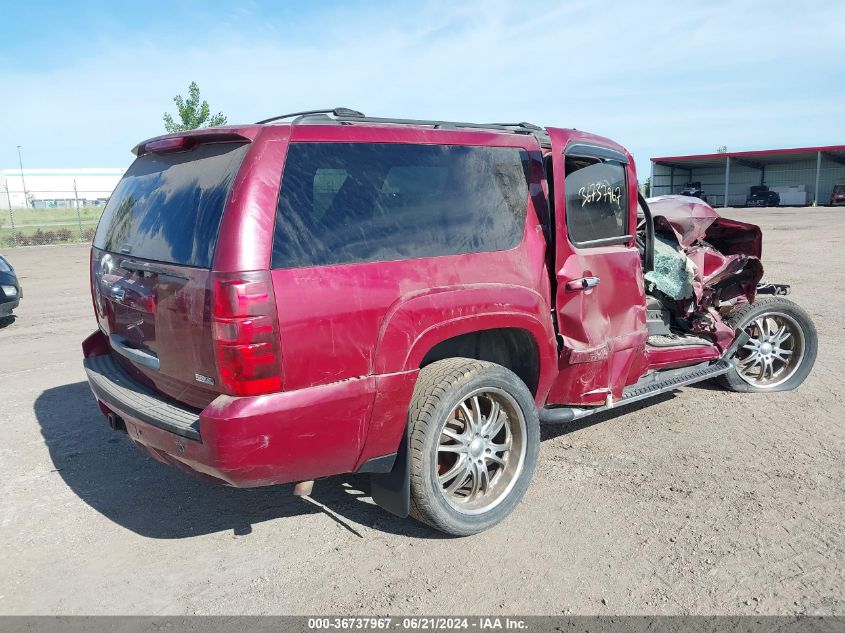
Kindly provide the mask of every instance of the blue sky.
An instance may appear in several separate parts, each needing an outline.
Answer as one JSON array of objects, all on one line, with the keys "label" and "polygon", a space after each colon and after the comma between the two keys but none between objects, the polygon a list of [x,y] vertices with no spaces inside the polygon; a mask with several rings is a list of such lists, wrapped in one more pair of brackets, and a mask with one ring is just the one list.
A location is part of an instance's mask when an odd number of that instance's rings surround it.
[{"label": "blue sky", "polygon": [[0,168],[17,167],[16,145],[23,145],[24,167],[123,167],[131,162],[130,148],[140,140],[163,132],[162,113],[174,110],[171,98],[195,79],[214,111],[223,111],[231,122],[248,122],[288,111],[344,105],[372,115],[481,121],[525,120],[545,125],[578,128],[608,136],[628,147],[645,174],[650,156],[713,152],[720,144],[734,150],[845,143],[845,1],[626,2],[507,2],[494,0],[390,2],[72,2],[2,1],[0,10]]}]

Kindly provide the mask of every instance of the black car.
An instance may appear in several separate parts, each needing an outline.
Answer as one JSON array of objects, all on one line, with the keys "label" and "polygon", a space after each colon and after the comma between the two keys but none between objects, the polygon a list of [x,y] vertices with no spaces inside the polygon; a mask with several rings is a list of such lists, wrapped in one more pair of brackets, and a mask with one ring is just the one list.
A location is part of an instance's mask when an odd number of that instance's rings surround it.
[{"label": "black car", "polygon": [[6,319],[19,304],[20,299],[22,295],[22,291],[13,268],[4,257],[0,254],[0,320]]},{"label": "black car", "polygon": [[780,198],[778,193],[770,190],[764,185],[750,187],[750,192],[746,199],[746,207],[771,207],[780,205]]},{"label": "black car", "polygon": [[680,195],[700,198],[702,201],[707,202],[707,196],[702,190],[700,181],[695,181],[691,182],[687,182],[679,194]]}]

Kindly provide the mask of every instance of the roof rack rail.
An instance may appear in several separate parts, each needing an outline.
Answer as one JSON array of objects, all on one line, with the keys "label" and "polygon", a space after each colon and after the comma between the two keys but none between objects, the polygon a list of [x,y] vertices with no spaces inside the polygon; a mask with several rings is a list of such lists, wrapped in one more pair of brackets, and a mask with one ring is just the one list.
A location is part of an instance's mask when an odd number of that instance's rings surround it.
[{"label": "roof rack rail", "polygon": [[342,107],[332,109],[303,111],[278,116],[259,121],[259,125],[293,117],[291,126],[312,119],[314,124],[321,120],[339,124],[366,123],[431,126],[436,129],[469,129],[502,131],[517,134],[529,134],[535,136],[543,147],[548,147],[550,144],[546,130],[542,127],[527,122],[509,123],[479,123],[433,120],[393,118],[385,117],[369,117],[358,111]]},{"label": "roof rack rail", "polygon": [[529,130],[534,131],[544,131],[544,128],[528,122],[519,122],[517,123],[492,123],[487,125],[493,126],[511,128],[520,128]]},{"label": "roof rack rail", "polygon": [[532,133],[536,131],[545,131],[541,127],[531,124],[523,124],[477,123],[439,120],[407,119],[383,117],[369,117],[362,115],[336,115],[336,120],[343,122],[362,122],[429,126],[439,129],[467,128],[472,129],[488,129],[521,133]]},{"label": "roof rack rail", "polygon": [[256,122],[256,124],[264,124],[283,119],[294,117],[298,118],[310,115],[325,114],[331,114],[337,117],[351,116],[356,117],[364,117],[365,115],[358,111],[349,108],[341,107],[337,107],[333,109],[313,110],[296,112],[273,117]]}]

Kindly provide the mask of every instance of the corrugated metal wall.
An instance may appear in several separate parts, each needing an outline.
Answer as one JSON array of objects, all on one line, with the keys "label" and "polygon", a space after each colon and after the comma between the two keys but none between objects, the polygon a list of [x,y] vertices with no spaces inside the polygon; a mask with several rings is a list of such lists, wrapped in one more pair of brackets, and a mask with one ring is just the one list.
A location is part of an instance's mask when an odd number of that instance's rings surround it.
[{"label": "corrugated metal wall", "polygon": [[[679,193],[688,180],[702,182],[702,188],[710,203],[715,206],[724,206],[725,178],[725,166],[715,166],[695,167],[690,171],[676,167],[674,171],[674,187],[670,186],[672,168],[654,163],[651,196]],[[763,184],[773,187],[783,186],[804,185],[807,192],[807,203],[812,204],[815,192],[816,160],[801,160],[788,163],[766,166]],[[743,206],[751,186],[761,184],[761,174],[760,170],[741,165],[732,158],[730,172],[729,206]],[[836,181],[845,178],[845,166],[834,162],[823,156],[821,165],[818,204],[829,204],[832,188]]]}]

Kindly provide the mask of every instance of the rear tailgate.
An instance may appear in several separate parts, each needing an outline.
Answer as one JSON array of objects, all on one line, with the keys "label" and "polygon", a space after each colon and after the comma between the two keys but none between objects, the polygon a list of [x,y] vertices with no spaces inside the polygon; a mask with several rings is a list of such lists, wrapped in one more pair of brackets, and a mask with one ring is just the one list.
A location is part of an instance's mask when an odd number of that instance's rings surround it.
[{"label": "rear tailgate", "polygon": [[212,291],[211,268],[220,224],[231,186],[249,145],[240,142],[198,144],[187,151],[143,154],[133,163],[111,196],[97,231],[92,256],[92,285],[99,326],[109,338],[113,356],[129,371],[169,397],[194,407],[205,407],[219,392],[212,329]]}]

